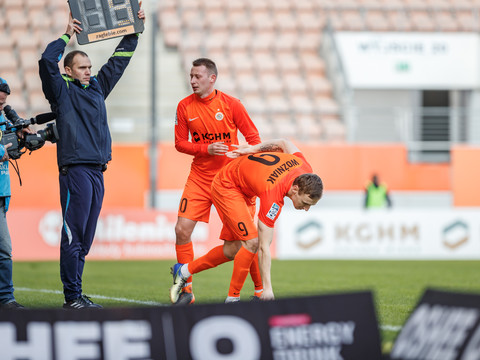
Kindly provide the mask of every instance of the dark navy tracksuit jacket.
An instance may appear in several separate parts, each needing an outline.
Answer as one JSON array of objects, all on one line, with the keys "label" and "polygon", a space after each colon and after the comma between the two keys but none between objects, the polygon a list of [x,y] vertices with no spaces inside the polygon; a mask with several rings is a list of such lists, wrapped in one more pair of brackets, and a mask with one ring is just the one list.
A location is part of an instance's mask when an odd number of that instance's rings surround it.
[{"label": "dark navy tracksuit jacket", "polygon": [[85,260],[94,238],[98,218],[103,201],[104,189],[102,167],[111,160],[111,135],[108,127],[105,100],[121,77],[131,58],[138,42],[138,35],[128,35],[123,38],[108,61],[100,70],[97,75],[90,78],[90,84],[86,87],[78,81],[60,73],[58,65],[69,39],[66,34],[48,45],[39,62],[39,69],[43,92],[50,104],[51,110],[57,114],[56,122],[59,134],[57,145],[57,161],[59,169],[60,196],[63,220],[60,251],[60,268],[66,302],[82,296],[82,277]]}]

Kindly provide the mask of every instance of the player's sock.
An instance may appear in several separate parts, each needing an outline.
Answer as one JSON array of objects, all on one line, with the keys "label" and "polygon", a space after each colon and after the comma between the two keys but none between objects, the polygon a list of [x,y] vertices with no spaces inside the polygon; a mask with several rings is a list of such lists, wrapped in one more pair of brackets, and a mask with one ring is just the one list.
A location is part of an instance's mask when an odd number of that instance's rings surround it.
[{"label": "player's sock", "polygon": [[241,248],[235,256],[234,261],[234,265],[228,296],[233,297],[240,297],[240,292],[243,286],[251,266],[255,253],[251,252],[242,246]]},{"label": "player's sock", "polygon": [[188,264],[188,270],[191,274],[195,274],[207,269],[213,268],[217,266],[226,262],[232,261],[224,255],[223,250],[223,246],[219,245],[208,252],[208,253],[201,257]]},{"label": "player's sock", "polygon": [[251,264],[250,269],[250,274],[255,287],[254,296],[260,297],[263,292],[263,285],[261,276],[258,263],[258,253],[256,253]]},{"label": "player's sock", "polygon": [[[175,246],[176,250],[177,258],[177,262],[182,264],[186,264],[192,262],[194,259],[194,253],[193,244],[194,243],[190,242],[189,243]],[[192,292],[192,276],[189,276],[186,283],[186,287],[188,286],[190,291],[188,292]]]}]

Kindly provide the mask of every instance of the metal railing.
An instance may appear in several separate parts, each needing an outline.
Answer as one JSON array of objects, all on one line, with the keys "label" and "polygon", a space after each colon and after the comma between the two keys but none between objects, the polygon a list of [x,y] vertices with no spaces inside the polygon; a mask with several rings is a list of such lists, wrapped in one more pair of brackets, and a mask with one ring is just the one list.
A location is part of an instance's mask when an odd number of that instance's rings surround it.
[{"label": "metal railing", "polygon": [[449,156],[451,145],[461,143],[475,145],[480,145],[480,119],[480,111],[474,111],[468,108],[450,107],[432,107],[414,108],[386,107],[369,108],[355,107],[350,111],[353,115],[350,120],[351,125],[346,129],[349,133],[348,137],[353,142],[403,142],[407,146],[411,161],[429,161],[436,162],[449,161]]}]

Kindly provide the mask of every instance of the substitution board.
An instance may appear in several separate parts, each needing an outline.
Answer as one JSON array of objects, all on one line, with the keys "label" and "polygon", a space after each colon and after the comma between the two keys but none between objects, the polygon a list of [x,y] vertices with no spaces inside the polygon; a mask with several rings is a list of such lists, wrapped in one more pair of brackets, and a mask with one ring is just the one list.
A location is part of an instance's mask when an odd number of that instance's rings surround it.
[{"label": "substitution board", "polygon": [[140,32],[144,30],[143,20],[139,19],[137,15],[139,8],[138,0],[69,0],[69,4],[72,16],[81,22],[82,32],[76,35],[78,44],[82,45],[98,41]]}]

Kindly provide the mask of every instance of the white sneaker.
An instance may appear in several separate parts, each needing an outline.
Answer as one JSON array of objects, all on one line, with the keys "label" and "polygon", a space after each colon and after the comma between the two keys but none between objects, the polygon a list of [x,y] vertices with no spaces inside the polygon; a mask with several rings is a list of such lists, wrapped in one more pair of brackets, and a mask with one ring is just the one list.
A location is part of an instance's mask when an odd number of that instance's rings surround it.
[{"label": "white sneaker", "polygon": [[225,301],[225,303],[235,303],[240,302],[240,297],[232,297],[228,296]]},{"label": "white sneaker", "polygon": [[172,303],[175,304],[178,300],[181,292],[185,284],[187,279],[182,278],[181,269],[184,264],[178,263],[176,263],[171,269],[171,273],[173,276],[173,285],[170,289],[170,298]]}]

